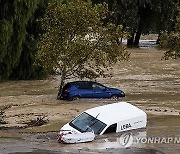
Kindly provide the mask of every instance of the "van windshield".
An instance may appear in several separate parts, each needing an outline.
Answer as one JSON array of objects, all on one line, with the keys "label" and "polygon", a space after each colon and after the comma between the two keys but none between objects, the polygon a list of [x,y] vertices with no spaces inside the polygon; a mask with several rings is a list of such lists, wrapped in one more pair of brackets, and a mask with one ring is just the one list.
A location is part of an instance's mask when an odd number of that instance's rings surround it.
[{"label": "van windshield", "polygon": [[95,134],[100,134],[102,130],[106,127],[106,124],[105,124],[96,118],[90,115],[85,112],[84,112],[70,122],[69,125],[74,128],[83,133],[84,132],[85,132],[91,129],[93,130]]}]

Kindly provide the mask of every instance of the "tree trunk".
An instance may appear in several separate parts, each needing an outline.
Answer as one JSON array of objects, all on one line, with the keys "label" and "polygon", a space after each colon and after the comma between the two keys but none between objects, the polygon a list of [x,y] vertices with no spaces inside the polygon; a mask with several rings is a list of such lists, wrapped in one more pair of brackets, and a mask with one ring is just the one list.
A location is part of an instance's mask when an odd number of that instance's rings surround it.
[{"label": "tree trunk", "polygon": [[156,44],[160,44],[160,37],[161,35],[159,31],[158,39],[157,37]]},{"label": "tree trunk", "polygon": [[57,99],[60,100],[61,98],[61,97],[63,90],[64,85],[66,78],[65,68],[64,71],[62,73],[61,78],[61,82],[59,88]]},{"label": "tree trunk", "polygon": [[139,42],[141,35],[141,31],[139,29],[136,34],[134,44],[135,46],[139,46]]},{"label": "tree trunk", "polygon": [[131,39],[130,37],[127,41],[127,46],[132,46],[134,41],[134,34],[135,33],[131,34]]}]

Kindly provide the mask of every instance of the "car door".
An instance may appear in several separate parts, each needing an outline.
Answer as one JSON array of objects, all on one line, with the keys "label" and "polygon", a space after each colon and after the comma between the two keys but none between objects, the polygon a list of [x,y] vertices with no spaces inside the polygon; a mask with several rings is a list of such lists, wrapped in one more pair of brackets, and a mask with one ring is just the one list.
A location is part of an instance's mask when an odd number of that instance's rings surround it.
[{"label": "car door", "polygon": [[109,98],[110,97],[110,93],[108,91],[106,87],[98,83],[92,83],[93,94],[94,98]]},{"label": "car door", "polygon": [[93,94],[92,83],[90,82],[85,82],[81,83],[78,87],[79,95],[83,98],[93,98]]}]

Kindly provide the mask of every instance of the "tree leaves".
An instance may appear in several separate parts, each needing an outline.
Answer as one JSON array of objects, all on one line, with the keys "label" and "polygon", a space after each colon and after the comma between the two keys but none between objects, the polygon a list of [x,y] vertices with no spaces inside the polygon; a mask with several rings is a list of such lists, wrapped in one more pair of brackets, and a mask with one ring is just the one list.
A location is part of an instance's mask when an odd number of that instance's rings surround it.
[{"label": "tree leaves", "polygon": [[[32,37],[34,40],[32,33],[28,35],[28,31],[27,28],[30,27],[29,25],[34,17],[35,12],[38,7],[38,4],[40,4],[40,0],[13,0],[15,1],[9,0],[4,0],[0,1],[0,31],[1,35],[0,42],[0,80],[3,79],[8,79],[11,77],[17,79],[21,78],[25,79],[29,77],[29,73],[31,72],[32,65],[31,61],[34,57],[31,57],[32,54],[34,56],[34,50],[35,46],[30,39]],[[26,50],[27,48],[31,48],[31,50]],[[23,62],[29,61],[29,64]],[[24,57],[23,56],[23,55],[29,55]],[[27,44],[31,44],[31,46],[29,45]],[[23,59],[28,58],[25,60]]]},{"label": "tree leaves", "polygon": [[160,47],[164,48],[168,48],[169,50],[165,52],[165,54],[163,58],[165,59],[169,59],[170,58],[175,59],[180,58],[180,7],[177,8],[178,12],[176,18],[175,29],[176,30],[172,31],[169,33],[166,31],[162,32],[160,38]]},{"label": "tree leaves", "polygon": [[122,25],[117,26],[112,23],[104,24],[104,20],[109,14],[108,8],[106,4],[102,4],[94,5],[94,7],[90,1],[85,2],[81,0],[73,0],[69,2],[64,4],[50,3],[47,10],[46,16],[42,20],[43,27],[46,32],[42,37],[39,46],[39,51],[38,58],[41,62],[39,64],[44,66],[47,70],[52,71],[52,70],[61,75],[62,79],[67,79],[75,77],[82,78],[88,78],[92,79],[103,75],[106,68],[119,61],[123,59],[124,60],[128,58],[127,52],[123,46],[120,38],[127,36],[122,30]]}]

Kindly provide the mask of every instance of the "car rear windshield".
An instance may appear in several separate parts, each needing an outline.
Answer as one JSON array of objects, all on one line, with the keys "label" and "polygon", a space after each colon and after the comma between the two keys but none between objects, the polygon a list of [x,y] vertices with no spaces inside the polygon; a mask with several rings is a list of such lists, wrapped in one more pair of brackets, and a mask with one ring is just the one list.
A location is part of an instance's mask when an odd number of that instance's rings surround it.
[{"label": "car rear windshield", "polygon": [[71,87],[71,83],[67,83],[63,88],[63,91]]},{"label": "car rear windshield", "polygon": [[102,130],[106,127],[106,124],[102,122],[96,118],[92,116],[85,112],[84,112],[81,114],[69,123],[71,127],[72,127],[83,133],[84,132],[88,131],[92,129],[93,130],[95,134],[100,134]]}]

